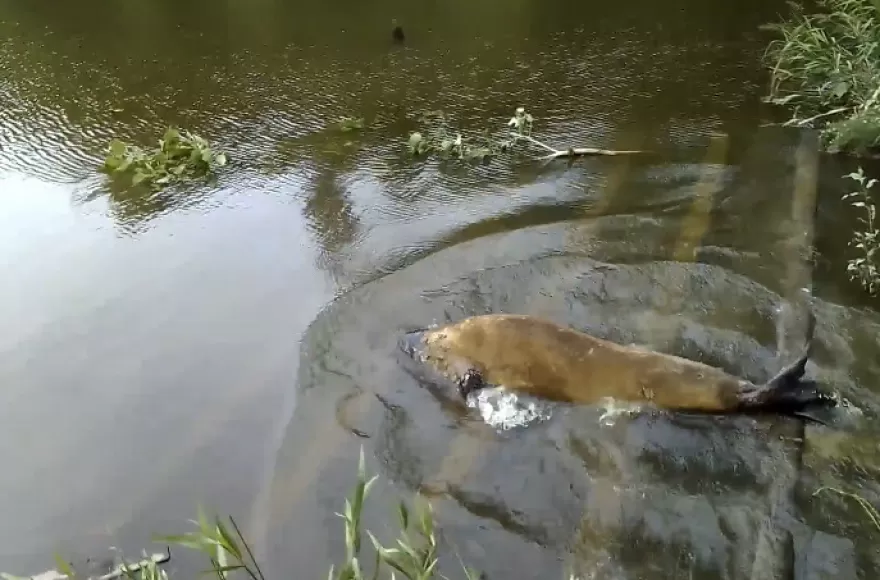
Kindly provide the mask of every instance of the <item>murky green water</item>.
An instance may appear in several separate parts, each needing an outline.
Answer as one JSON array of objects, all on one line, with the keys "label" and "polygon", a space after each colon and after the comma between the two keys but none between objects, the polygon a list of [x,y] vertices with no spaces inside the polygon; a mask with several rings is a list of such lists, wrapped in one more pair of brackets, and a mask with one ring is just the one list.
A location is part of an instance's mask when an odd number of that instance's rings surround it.
[{"label": "murky green water", "polygon": [[[247,525],[271,571],[321,577],[342,546],[337,511],[353,480],[359,444],[384,483],[366,517],[381,534],[393,493],[436,484],[447,491],[436,507],[445,538],[492,577],[556,577],[566,565],[613,578],[871,578],[880,568],[871,529],[859,508],[833,498],[809,498],[817,484],[843,484],[877,502],[878,324],[877,308],[844,278],[842,258],[854,216],[840,204],[842,162],[824,158],[820,172],[816,268],[798,271],[791,244],[804,224],[791,220],[799,135],[759,126],[770,117],[759,101],[766,79],[757,62],[766,41],[756,29],[783,9],[782,3],[691,2],[588,5],[571,1],[313,3],[69,3],[6,0],[0,4],[0,321],[0,568],[22,575],[50,568],[52,550],[76,556],[105,555],[108,544],[139,553],[153,533],[183,530],[199,502],[234,515]],[[539,313],[619,340],[644,342],[760,378],[778,369],[777,344],[796,351],[800,320],[782,315],[804,284],[812,284],[818,346],[811,369],[863,410],[865,416],[839,440],[822,429],[808,428],[804,445],[777,436],[798,436],[798,426],[781,421],[644,416],[601,425],[596,410],[568,410],[532,430],[497,433],[454,415],[399,371],[389,347],[399,330],[491,309]],[[476,130],[501,125],[520,103],[537,116],[539,137],[554,143],[651,149],[647,158],[586,159],[569,164],[496,163],[468,168],[409,160],[401,145],[423,110],[445,110],[459,126]],[[170,121],[199,132],[229,152],[234,164],[217,183],[147,196],[109,185],[93,170],[111,136],[148,143]],[[322,128],[341,115],[365,116],[372,126],[362,135],[337,135]],[[365,393],[345,416],[369,437],[356,438],[337,423],[336,403],[351,392]],[[389,33],[392,17],[406,26],[407,44],[393,47]],[[730,135],[721,151],[709,142],[713,132]]]}]

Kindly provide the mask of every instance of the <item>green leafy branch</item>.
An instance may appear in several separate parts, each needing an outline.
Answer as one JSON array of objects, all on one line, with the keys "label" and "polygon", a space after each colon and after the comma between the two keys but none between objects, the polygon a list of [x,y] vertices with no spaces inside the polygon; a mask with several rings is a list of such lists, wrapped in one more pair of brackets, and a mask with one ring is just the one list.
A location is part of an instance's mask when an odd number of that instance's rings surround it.
[{"label": "green leafy branch", "polygon": [[846,176],[859,183],[859,189],[843,196],[843,199],[857,198],[850,205],[863,211],[864,215],[859,217],[859,221],[863,224],[864,230],[854,232],[850,245],[860,250],[861,255],[848,261],[847,270],[851,281],[858,281],[869,294],[874,295],[880,288],[880,230],[876,224],[877,210],[870,197],[870,189],[877,184],[877,179],[867,179],[861,167],[857,171]]},{"label": "green leafy branch", "polygon": [[484,161],[512,150],[518,145],[525,144],[537,147],[547,152],[538,159],[546,160],[597,155],[616,155],[641,153],[641,151],[621,151],[583,147],[569,147],[565,149],[556,149],[534,138],[531,134],[534,123],[534,117],[526,111],[524,107],[518,107],[513,116],[507,123],[508,128],[503,137],[490,138],[487,134],[466,136],[459,132],[450,133],[444,123],[426,132],[411,132],[408,142],[409,152],[415,156],[424,156],[434,153],[443,158]]}]

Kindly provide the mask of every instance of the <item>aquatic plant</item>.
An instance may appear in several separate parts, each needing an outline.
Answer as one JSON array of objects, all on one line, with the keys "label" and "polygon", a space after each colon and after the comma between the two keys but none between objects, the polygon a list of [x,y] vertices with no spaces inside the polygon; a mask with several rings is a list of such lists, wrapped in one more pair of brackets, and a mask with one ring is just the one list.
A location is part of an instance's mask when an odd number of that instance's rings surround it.
[{"label": "aquatic plant", "polygon": [[363,129],[366,125],[364,118],[358,118],[345,116],[338,119],[337,124],[338,129],[343,132],[349,132]]},{"label": "aquatic plant", "polygon": [[112,174],[130,174],[132,185],[144,184],[159,189],[174,181],[202,177],[227,164],[226,153],[214,151],[205,139],[186,131],[182,133],[173,127],[169,126],[155,149],[148,150],[136,145],[127,144],[117,139],[111,140],[103,166],[106,172]]},{"label": "aquatic plant", "polygon": [[870,193],[871,188],[877,184],[877,179],[867,179],[861,167],[856,171],[846,176],[859,184],[859,189],[844,195],[843,199],[856,199],[850,203],[855,208],[860,209],[864,215],[859,217],[859,221],[863,224],[863,230],[854,232],[850,245],[859,250],[859,257],[848,260],[847,271],[852,281],[858,281],[869,294],[874,295],[880,288],[880,231],[876,223],[877,214],[876,207],[871,200]]},{"label": "aquatic plant", "polygon": [[619,151],[582,147],[570,147],[563,149],[556,149],[534,138],[531,134],[534,118],[524,107],[518,107],[507,124],[507,128],[501,136],[492,137],[486,132],[478,134],[465,135],[457,131],[450,131],[446,123],[446,117],[440,112],[434,112],[423,116],[426,120],[433,121],[434,126],[425,131],[411,132],[408,141],[408,151],[416,157],[434,153],[444,158],[453,158],[474,161],[485,161],[502,153],[512,150],[515,146],[524,143],[539,147],[548,153],[539,158],[544,160],[591,155],[613,155],[639,153],[641,151]]},{"label": "aquatic plant", "polygon": [[506,150],[510,145],[510,140],[493,139],[487,133],[464,135],[460,132],[451,130],[448,126],[446,115],[440,111],[432,111],[422,115],[423,121],[431,125],[425,132],[418,131],[410,133],[408,144],[409,152],[415,156],[421,156],[433,153],[443,158],[454,158],[473,161],[484,161]]},{"label": "aquatic plant", "polygon": [[879,11],[873,0],[817,0],[819,12],[807,15],[801,5],[791,2],[792,16],[780,23],[770,24],[763,27],[778,33],[779,37],[770,42],[764,56],[771,69],[770,91],[765,101],[792,108],[792,117],[785,125],[820,128],[824,146],[831,152],[844,152],[862,155],[868,154],[880,144],[880,32]]}]

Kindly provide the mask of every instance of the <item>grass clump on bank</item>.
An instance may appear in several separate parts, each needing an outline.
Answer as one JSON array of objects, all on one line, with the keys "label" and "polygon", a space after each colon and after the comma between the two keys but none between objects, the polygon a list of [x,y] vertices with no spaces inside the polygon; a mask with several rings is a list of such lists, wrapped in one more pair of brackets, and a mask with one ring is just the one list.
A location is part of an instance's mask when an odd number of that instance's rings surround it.
[{"label": "grass clump on bank", "polygon": [[[343,513],[336,513],[344,522],[345,561],[339,566],[331,565],[326,580],[377,580],[381,578],[416,580],[451,579],[438,571],[439,544],[436,535],[432,509],[427,500],[412,512],[404,500],[398,504],[397,513],[400,529],[398,537],[392,547],[384,546],[371,532],[362,530],[361,519],[364,503],[378,476],[367,479],[363,451],[361,447],[356,484],[350,497],[345,499]],[[157,541],[178,545],[202,553],[210,565],[200,575],[208,575],[220,580],[228,580],[235,571],[248,580],[267,580],[235,520],[229,516],[229,526],[218,517],[211,521],[200,508],[195,530],[181,535],[157,537]],[[121,564],[121,577],[130,580],[169,580],[169,575],[153,560],[146,558],[135,566]],[[813,494],[814,498],[824,492],[832,492],[857,502],[880,532],[880,512],[860,495],[829,487],[819,487]],[[60,573],[66,575],[68,580],[82,580],[66,562],[56,557]],[[485,576],[461,563],[465,580],[484,580]],[[363,532],[369,537],[374,552],[371,558],[363,553]],[[0,580],[35,580],[1,573]],[[575,580],[575,576],[569,573],[568,580]],[[371,561],[372,573],[366,573]]]},{"label": "grass clump on bank", "polygon": [[158,140],[158,147],[148,150],[136,145],[129,145],[117,139],[111,140],[103,167],[104,171],[112,175],[126,174],[131,175],[131,185],[146,184],[157,190],[174,181],[203,177],[226,165],[227,158],[225,153],[214,151],[205,139],[186,131],[182,133],[173,127],[168,127],[162,138]]},{"label": "grass clump on bank", "polygon": [[818,12],[808,15],[800,4],[790,3],[793,14],[788,20],[765,27],[781,35],[770,43],[764,56],[771,67],[771,81],[767,101],[792,108],[792,116],[787,125],[818,127],[821,131],[824,145],[829,151],[865,155],[873,153],[880,145],[880,35],[880,2],[876,6],[873,0],[817,0]]},{"label": "grass clump on bank", "polygon": [[[345,561],[340,565],[331,565],[327,576],[327,580],[360,580],[384,578],[404,578],[410,580],[449,579],[438,572],[438,544],[431,505],[426,501],[417,502],[416,509],[411,511],[404,500],[396,507],[400,533],[392,546],[383,545],[369,530],[362,530],[361,517],[364,504],[370,490],[377,480],[377,475],[367,480],[362,447],[356,484],[350,497],[345,499],[343,513],[336,513],[344,522]],[[250,580],[267,580],[235,520],[230,516],[228,525],[219,518],[211,520],[199,509],[195,530],[181,535],[157,537],[157,541],[181,546],[203,553],[208,563],[208,568],[202,572],[221,580],[229,580],[230,573],[239,572]],[[146,560],[136,574],[123,569],[123,576],[131,580],[168,580],[167,573],[154,562]],[[59,559],[59,570],[71,580],[80,580],[66,563]],[[480,574],[462,564],[465,580],[479,580]],[[369,538],[373,554],[369,556],[365,555],[363,533]],[[1,574],[5,580],[32,580]]]},{"label": "grass clump on bank", "polygon": [[[378,476],[367,479],[363,451],[361,447],[356,484],[350,498],[345,499],[343,513],[337,513],[344,523],[345,560],[340,566],[330,565],[327,580],[357,580],[401,577],[410,580],[426,580],[441,577],[437,569],[439,544],[436,537],[432,510],[429,503],[420,501],[418,506],[412,513],[404,500],[400,502],[397,509],[399,536],[391,547],[385,546],[369,531],[362,530],[361,517],[364,503]],[[266,580],[234,520],[229,519],[237,536],[232,535],[218,517],[212,524],[200,513],[197,530],[181,536],[162,538],[167,542],[181,544],[200,551],[206,555],[211,565],[210,572],[220,580],[225,580],[230,571],[241,570],[252,580]],[[374,552],[372,557],[364,555],[363,532],[368,536]],[[466,580],[477,580],[481,575],[462,565]],[[154,578],[146,578],[145,580],[165,580]],[[372,563],[372,572],[366,572]]]},{"label": "grass clump on bank", "polygon": [[[807,14],[801,5],[791,2],[792,16],[784,22],[766,26],[780,35],[769,44],[765,56],[771,68],[770,90],[766,101],[792,109],[792,116],[785,125],[817,128],[820,132],[823,147],[829,152],[875,157],[880,155],[880,0],[817,0],[818,13]],[[856,281],[872,296],[880,289],[880,235],[876,223],[876,208],[871,199],[871,189],[876,183],[875,179],[867,180],[861,168],[845,177],[858,181],[860,190],[842,196],[865,214],[860,218],[862,228],[854,232],[850,245],[858,250],[858,256],[848,260],[847,271],[851,280]]]}]

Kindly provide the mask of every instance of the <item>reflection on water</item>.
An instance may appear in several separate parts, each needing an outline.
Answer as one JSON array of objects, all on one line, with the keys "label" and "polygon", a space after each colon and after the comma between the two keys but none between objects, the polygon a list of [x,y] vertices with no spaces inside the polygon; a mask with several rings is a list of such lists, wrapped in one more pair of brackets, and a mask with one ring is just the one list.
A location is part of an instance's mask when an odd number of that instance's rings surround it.
[{"label": "reflection on water", "polygon": [[[561,565],[630,578],[678,570],[690,577],[805,577],[869,575],[879,567],[860,514],[837,498],[811,499],[814,484],[841,481],[877,500],[875,445],[878,316],[845,279],[840,266],[853,216],[839,206],[838,161],[822,160],[816,278],[790,274],[791,247],[803,222],[790,216],[798,136],[759,128],[764,75],[756,63],[765,43],[756,26],[777,16],[780,2],[583,3],[566,0],[310,3],[123,3],[109,10],[102,3],[7,0],[0,9],[0,221],[0,385],[0,463],[0,560],[8,571],[26,575],[49,567],[53,550],[92,556],[111,544],[139,553],[154,532],[179,531],[199,501],[249,521],[251,533],[273,569],[321,575],[339,546],[338,504],[351,485],[358,442],[335,421],[340,414],[366,435],[371,467],[387,480],[365,516],[380,528],[394,491],[434,491],[446,539],[457,543],[463,558],[502,576],[542,577]],[[758,380],[773,372],[796,346],[802,309],[791,294],[795,285],[813,285],[818,346],[808,369],[863,409],[866,417],[842,439],[811,427],[800,447],[789,423],[626,414],[603,422],[601,408],[558,411],[525,429],[493,429],[473,411],[453,412],[399,374],[386,348],[400,329],[491,311],[522,311],[717,364]],[[584,159],[571,163],[468,166],[408,160],[402,145],[424,111],[444,110],[453,125],[472,131],[501,126],[520,103],[537,116],[537,136],[547,142],[651,150],[645,157]],[[231,168],[214,181],[151,193],[110,184],[94,170],[112,136],[148,144],[169,122],[200,133],[231,154]],[[340,133],[327,126],[343,115],[363,116],[370,123],[364,132]],[[407,43],[396,47],[388,34],[394,17],[406,27]]]}]

